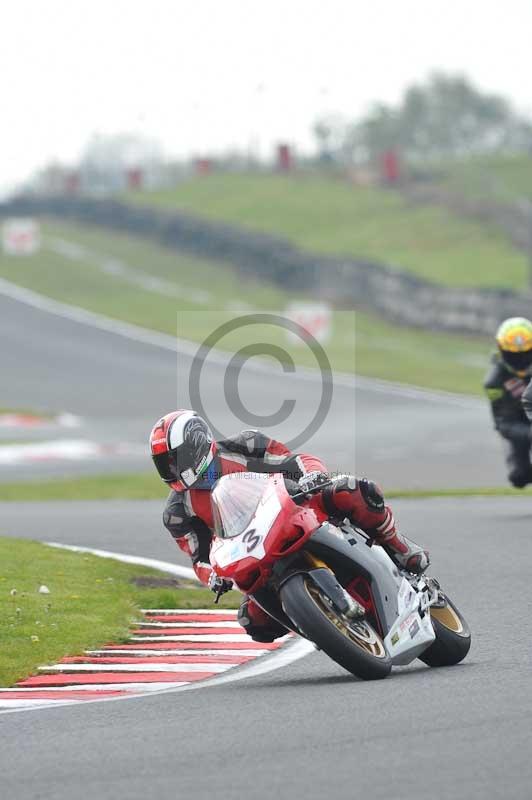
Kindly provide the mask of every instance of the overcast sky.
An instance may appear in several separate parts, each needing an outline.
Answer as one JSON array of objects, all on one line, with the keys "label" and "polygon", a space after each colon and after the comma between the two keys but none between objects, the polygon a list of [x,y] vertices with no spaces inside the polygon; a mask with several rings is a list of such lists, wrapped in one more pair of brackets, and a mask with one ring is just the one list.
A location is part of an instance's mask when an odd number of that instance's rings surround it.
[{"label": "overcast sky", "polygon": [[52,158],[73,164],[92,133],[139,132],[159,139],[168,155],[196,154],[252,145],[265,155],[277,140],[290,141],[306,151],[312,146],[311,123],[321,113],[336,112],[353,118],[364,112],[373,100],[396,101],[407,84],[425,77],[433,68],[468,74],[481,88],[505,94],[522,110],[532,113],[532,0],[283,0],[45,0],[3,0],[0,18],[1,159],[0,187],[23,179]]}]

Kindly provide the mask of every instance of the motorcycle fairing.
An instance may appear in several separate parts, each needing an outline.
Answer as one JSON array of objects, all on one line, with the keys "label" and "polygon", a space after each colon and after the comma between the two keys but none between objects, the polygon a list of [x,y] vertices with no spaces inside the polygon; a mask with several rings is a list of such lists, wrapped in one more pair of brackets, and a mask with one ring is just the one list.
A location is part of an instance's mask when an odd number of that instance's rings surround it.
[{"label": "motorcycle fairing", "polygon": [[408,664],[434,641],[435,635],[428,610],[421,608],[422,603],[419,593],[413,589],[412,585],[403,576],[397,596],[399,616],[390,629],[384,640],[384,644],[391,658],[394,665]]},{"label": "motorcycle fairing", "polygon": [[[306,551],[323,561],[334,573],[339,583],[338,590],[347,593],[343,588],[357,575],[363,576],[369,583],[375,608],[382,630],[384,645],[394,665],[409,663],[435,639],[428,608],[433,599],[422,578],[410,583],[381,546],[368,547],[368,538],[351,526],[340,529],[327,521],[320,525],[312,510],[295,507],[290,520],[295,538],[293,545],[286,535],[285,520],[280,513],[284,502],[291,502],[281,477],[272,476],[252,515],[242,521],[242,530],[226,538],[216,538],[211,549],[211,563],[227,571],[234,581],[237,573],[245,575],[249,585],[238,587],[253,595],[270,573],[277,586],[296,572],[303,571],[318,578],[322,570],[310,570],[298,556]],[[219,481],[224,489],[231,490],[229,475]],[[270,605],[266,596],[257,597],[259,604]],[[279,607],[273,617],[286,616]],[[295,513],[309,517],[295,521]],[[240,480],[247,476],[240,474]]]},{"label": "motorcycle fairing", "polygon": [[239,535],[226,539],[216,538],[211,549],[211,563],[217,563],[222,567],[226,567],[245,558],[250,558],[260,561],[265,557],[264,541],[281,509],[281,504],[272,481],[269,487],[248,524]]},{"label": "motorcycle fairing", "polygon": [[349,530],[349,539],[345,536],[332,535],[330,524],[325,523],[312,535],[307,543],[306,548],[320,557],[336,571],[336,563],[345,570],[347,560],[353,573],[362,574],[370,583],[376,608],[384,633],[384,644],[394,664],[409,663],[433,641],[435,636],[428,612],[425,608],[420,594],[401,573],[382,547],[378,546],[368,547],[366,538],[354,529]]}]

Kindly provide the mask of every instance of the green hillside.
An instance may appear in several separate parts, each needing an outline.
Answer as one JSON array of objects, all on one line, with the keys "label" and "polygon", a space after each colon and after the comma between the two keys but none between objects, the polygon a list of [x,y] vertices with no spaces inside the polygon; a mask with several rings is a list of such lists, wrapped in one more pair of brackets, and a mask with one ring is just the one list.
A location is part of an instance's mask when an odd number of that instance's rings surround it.
[{"label": "green hillside", "polygon": [[447,165],[441,172],[441,181],[442,185],[469,197],[481,199],[490,198],[505,203],[514,202],[522,198],[532,199],[532,157],[523,155],[519,156],[502,156],[471,159],[467,161]]},{"label": "green hillside", "polygon": [[[0,276],[48,296],[120,319],[199,342],[221,323],[245,311],[260,310],[283,312],[288,302],[295,298],[270,287],[244,280],[224,264],[199,260],[175,252],[142,238],[113,233],[94,227],[49,222],[44,227],[44,246],[39,254],[25,258],[0,255]],[[325,348],[334,369],[436,388],[474,393],[479,392],[490,343],[479,339],[426,332],[395,326],[375,315],[349,311],[337,311],[334,315],[332,339]],[[314,359],[307,348],[290,346],[282,331],[257,327],[257,341],[270,341],[285,348],[296,362],[315,367]],[[249,329],[242,329],[220,344],[228,351],[249,343]]]},{"label": "green hillside", "polygon": [[132,202],[186,210],[215,219],[286,237],[301,248],[316,252],[363,257],[403,267],[429,280],[447,285],[525,287],[527,280],[527,259],[493,227],[464,219],[442,208],[411,205],[397,193],[376,188],[352,186],[335,179],[301,176],[287,177],[272,175],[214,174],[187,180],[171,190],[129,193],[126,198]]}]

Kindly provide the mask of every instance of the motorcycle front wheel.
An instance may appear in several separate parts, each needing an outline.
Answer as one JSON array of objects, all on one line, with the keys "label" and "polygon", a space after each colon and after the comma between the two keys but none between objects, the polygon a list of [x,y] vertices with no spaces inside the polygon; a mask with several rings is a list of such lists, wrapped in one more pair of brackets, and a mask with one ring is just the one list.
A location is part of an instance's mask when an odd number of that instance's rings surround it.
[{"label": "motorcycle front wheel", "polygon": [[366,620],[349,619],[335,610],[329,599],[308,574],[298,573],[287,580],[281,588],[280,597],[285,612],[305,637],[314,643],[333,660],[345,669],[361,679],[372,680],[385,678],[391,672],[391,661],[381,639]]},{"label": "motorcycle front wheel", "polygon": [[460,612],[447,596],[442,594],[442,603],[430,608],[431,621],[436,637],[430,647],[419,656],[420,660],[432,667],[450,666],[461,662],[468,654],[471,644],[471,635],[467,623]]}]

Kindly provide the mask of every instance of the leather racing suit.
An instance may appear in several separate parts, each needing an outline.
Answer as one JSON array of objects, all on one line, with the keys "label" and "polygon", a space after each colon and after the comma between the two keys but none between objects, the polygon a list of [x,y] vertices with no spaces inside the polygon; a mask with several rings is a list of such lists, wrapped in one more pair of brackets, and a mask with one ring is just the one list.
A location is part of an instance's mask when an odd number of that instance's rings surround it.
[{"label": "leather racing suit", "polygon": [[532,378],[528,384],[527,388],[523,394],[522,400],[526,415],[532,424]]},{"label": "leather racing suit", "polygon": [[[484,383],[484,388],[490,403],[496,430],[506,442],[506,461],[508,468],[508,480],[517,488],[522,488],[532,481],[532,465],[531,461],[532,431],[530,420],[532,420],[532,383],[530,377],[520,377],[507,368],[498,355],[494,354],[491,367],[486,376]],[[525,410],[527,399],[529,419]]]}]

